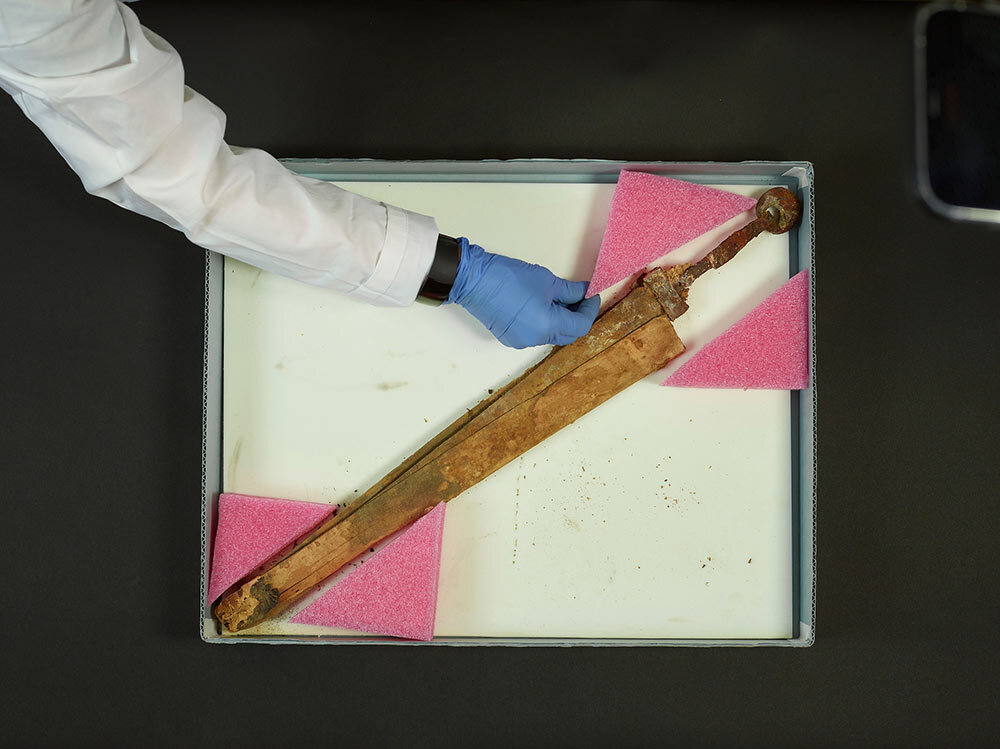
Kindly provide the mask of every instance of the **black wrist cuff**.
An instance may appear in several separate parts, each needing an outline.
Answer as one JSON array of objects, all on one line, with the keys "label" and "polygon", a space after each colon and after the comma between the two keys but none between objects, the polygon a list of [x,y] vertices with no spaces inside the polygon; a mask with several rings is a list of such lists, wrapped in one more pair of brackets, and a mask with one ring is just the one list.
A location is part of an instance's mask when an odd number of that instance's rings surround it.
[{"label": "black wrist cuff", "polygon": [[441,303],[447,300],[457,275],[459,264],[461,260],[461,246],[457,240],[445,235],[439,235],[436,246],[435,255],[426,279],[417,296]]}]

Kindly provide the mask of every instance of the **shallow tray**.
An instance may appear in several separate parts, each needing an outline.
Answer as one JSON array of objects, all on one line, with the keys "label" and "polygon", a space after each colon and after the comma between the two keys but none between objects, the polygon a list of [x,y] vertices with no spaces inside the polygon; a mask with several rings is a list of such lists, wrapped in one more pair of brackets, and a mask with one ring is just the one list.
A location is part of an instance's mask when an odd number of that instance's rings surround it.
[{"label": "shallow tray", "polygon": [[[801,269],[812,268],[812,168],[806,163],[689,164],[535,160],[494,162],[287,161],[289,168],[436,218],[441,232],[469,236],[485,247],[549,266],[557,274],[586,280],[596,258],[618,173],[625,168],[667,175],[756,196],[772,185],[788,186],[804,200],[803,223],[788,235],[759,237],[723,269],[700,278],[690,294],[691,310],[675,324],[689,351],[663,371],[646,378],[449,503],[446,517],[435,640],[436,644],[811,645],[814,612],[815,392],[699,390],[658,387],[663,378]],[[514,351],[501,347],[463,310],[449,307],[376,308],[211,254],[207,257],[205,362],[203,600],[217,498],[221,490],[333,503],[350,501],[470,406],[544,355],[544,350]],[[209,642],[328,643],[395,643],[399,640],[287,623],[312,595],[277,620],[236,635],[223,634],[201,600],[202,636]],[[668,255],[670,265],[698,258],[747,219],[744,214]]]}]

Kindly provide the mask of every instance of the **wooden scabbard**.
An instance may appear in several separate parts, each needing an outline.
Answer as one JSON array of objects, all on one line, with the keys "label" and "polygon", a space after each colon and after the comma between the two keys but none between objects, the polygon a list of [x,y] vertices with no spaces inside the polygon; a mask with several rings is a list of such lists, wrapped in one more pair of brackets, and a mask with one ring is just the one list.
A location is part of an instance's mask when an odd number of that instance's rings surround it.
[{"label": "wooden scabbard", "polygon": [[657,270],[596,321],[590,333],[573,344],[555,349],[548,357],[459,418],[345,509],[311,534],[295,550],[261,574],[255,575],[222,597],[215,609],[216,618],[231,632],[241,631],[281,612],[318,583],[382,539],[416,519],[442,501],[448,501],[635,382],[662,367],[685,349],[671,324],[670,303],[664,304],[662,287],[670,285],[662,271]]}]

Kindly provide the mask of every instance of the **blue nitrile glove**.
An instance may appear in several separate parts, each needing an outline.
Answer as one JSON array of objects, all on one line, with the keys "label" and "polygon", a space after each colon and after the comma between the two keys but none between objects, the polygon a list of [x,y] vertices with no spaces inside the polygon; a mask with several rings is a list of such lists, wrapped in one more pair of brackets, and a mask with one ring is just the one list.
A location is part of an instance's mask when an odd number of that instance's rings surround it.
[{"label": "blue nitrile glove", "polygon": [[504,345],[519,349],[544,344],[567,345],[587,333],[596,318],[600,305],[599,295],[584,300],[588,284],[584,282],[573,282],[557,277],[546,268],[508,257],[487,252],[464,237],[458,239],[461,249],[461,259],[448,301],[459,304],[480,321]]}]

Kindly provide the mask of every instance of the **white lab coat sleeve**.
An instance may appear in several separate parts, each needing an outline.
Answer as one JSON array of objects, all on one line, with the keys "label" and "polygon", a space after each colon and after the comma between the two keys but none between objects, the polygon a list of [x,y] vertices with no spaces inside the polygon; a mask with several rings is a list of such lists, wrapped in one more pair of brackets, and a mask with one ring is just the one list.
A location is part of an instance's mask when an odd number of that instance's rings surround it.
[{"label": "white lab coat sleeve", "polygon": [[228,146],[224,140],[225,116],[221,110],[185,84],[181,58],[167,42],[142,26],[131,9],[113,0],[0,0],[0,83],[81,178],[86,191],[177,228],[198,245],[301,281],[343,291],[378,305],[405,305],[413,302],[433,259],[438,232],[434,219],[359,196],[327,183],[294,174],[262,150]]}]

